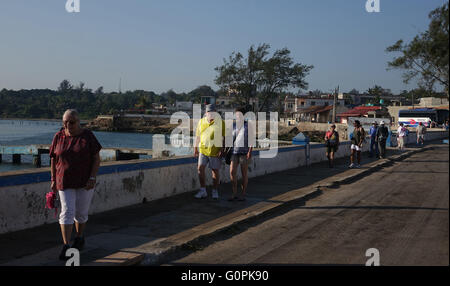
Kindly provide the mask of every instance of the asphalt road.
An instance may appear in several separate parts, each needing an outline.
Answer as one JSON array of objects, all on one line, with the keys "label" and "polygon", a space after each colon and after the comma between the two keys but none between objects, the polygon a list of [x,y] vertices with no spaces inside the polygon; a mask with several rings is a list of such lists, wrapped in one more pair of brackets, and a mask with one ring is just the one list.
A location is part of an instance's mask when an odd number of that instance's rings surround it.
[{"label": "asphalt road", "polygon": [[203,248],[182,258],[171,261],[168,265],[222,264],[269,264],[312,265],[364,265],[369,258],[365,256],[368,248],[377,248],[381,265],[449,265],[449,145],[436,145],[434,149],[416,154],[348,185],[343,185],[338,188],[324,190],[323,194],[307,202],[303,205],[292,206],[286,211],[272,216],[257,224],[250,225],[235,235],[230,236],[216,237]]}]

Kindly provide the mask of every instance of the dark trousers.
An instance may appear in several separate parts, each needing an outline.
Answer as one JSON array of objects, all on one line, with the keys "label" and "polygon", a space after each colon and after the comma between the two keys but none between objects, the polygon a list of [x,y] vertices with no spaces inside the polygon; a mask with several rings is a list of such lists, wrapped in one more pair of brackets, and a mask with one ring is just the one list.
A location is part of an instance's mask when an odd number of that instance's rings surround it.
[{"label": "dark trousers", "polygon": [[370,151],[369,156],[372,157],[373,157],[374,153],[374,149],[375,149],[375,153],[378,158],[379,154],[379,150],[377,142],[376,143],[375,139],[371,139],[370,142]]},{"label": "dark trousers", "polygon": [[383,158],[385,158],[386,148],[386,139],[382,139],[378,141],[379,148],[380,152],[380,156]]}]

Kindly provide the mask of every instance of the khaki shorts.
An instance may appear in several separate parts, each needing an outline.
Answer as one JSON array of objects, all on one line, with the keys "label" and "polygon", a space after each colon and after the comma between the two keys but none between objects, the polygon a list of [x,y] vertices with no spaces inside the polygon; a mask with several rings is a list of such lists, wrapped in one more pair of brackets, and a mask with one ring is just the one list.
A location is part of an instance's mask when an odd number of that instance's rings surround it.
[{"label": "khaki shorts", "polygon": [[250,164],[251,160],[252,159],[247,159],[247,155],[245,154],[233,154],[231,157],[231,161],[235,163],[243,165],[248,164]]}]

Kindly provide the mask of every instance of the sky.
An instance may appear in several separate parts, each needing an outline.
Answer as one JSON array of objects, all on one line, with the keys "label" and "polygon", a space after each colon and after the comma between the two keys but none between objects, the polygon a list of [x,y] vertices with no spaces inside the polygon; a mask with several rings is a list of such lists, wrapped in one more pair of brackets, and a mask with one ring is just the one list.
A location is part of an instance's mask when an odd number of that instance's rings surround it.
[{"label": "sky", "polygon": [[443,4],[445,0],[380,0],[380,13],[368,13],[365,8],[366,0],[136,0],[80,0],[80,13],[68,13],[65,8],[67,0],[0,0],[0,89],[21,89],[44,88],[56,89],[62,80],[67,78],[73,85],[83,81],[87,87],[93,89],[103,86],[105,91],[117,91],[121,79],[122,91],[141,89],[159,93],[172,89],[177,92],[188,92],[201,85],[209,85],[218,90],[214,82],[217,72],[213,69],[234,51],[245,54],[250,46],[268,42],[272,51],[288,47],[295,62],[315,66],[306,79],[309,84],[308,90],[319,89],[328,93],[339,85],[341,93],[355,88],[362,92],[376,84],[390,89],[395,93],[416,87],[416,83],[403,84],[401,70],[387,71],[387,63],[395,55],[386,53],[385,49],[400,39],[410,41],[417,34],[426,30],[429,22],[428,13]]}]

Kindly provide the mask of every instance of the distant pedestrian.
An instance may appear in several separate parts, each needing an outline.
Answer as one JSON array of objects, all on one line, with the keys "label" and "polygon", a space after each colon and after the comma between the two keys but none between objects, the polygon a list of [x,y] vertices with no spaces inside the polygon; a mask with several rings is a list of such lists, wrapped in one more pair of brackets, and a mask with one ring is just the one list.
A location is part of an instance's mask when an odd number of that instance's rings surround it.
[{"label": "distant pedestrian", "polygon": [[194,156],[198,157],[198,173],[200,184],[200,190],[194,197],[199,199],[207,197],[205,175],[205,170],[207,164],[212,172],[213,183],[212,198],[215,199],[219,199],[218,189],[220,181],[219,171],[221,167],[221,157],[224,150],[225,132],[225,124],[218,113],[216,111],[214,103],[206,106],[206,115],[199,122],[197,126],[195,143],[194,148]]},{"label": "distant pedestrian", "polygon": [[397,131],[398,149],[402,151],[403,149],[404,151],[405,139],[407,135],[407,130],[401,122],[397,130]]},{"label": "distant pedestrian", "polygon": [[326,148],[326,155],[328,159],[330,169],[334,167],[334,156],[338,149],[339,145],[339,135],[337,131],[336,130],[336,126],[337,125],[333,124],[330,126],[330,130],[326,132],[325,136]]},{"label": "distant pedestrian", "polygon": [[[92,132],[86,129],[81,128],[78,113],[75,109],[69,109],[64,113],[63,120],[63,128],[55,135],[49,152],[51,160],[51,188],[54,193],[58,192],[61,203],[61,212],[59,217],[59,221],[64,245],[59,257],[62,260],[67,260],[65,253],[70,248],[83,249],[85,242],[84,233],[88,216],[88,212],[93,195],[96,182],[96,176],[100,163],[100,159],[99,152],[102,147]],[[73,245],[69,245],[71,238],[73,226],[75,221],[76,235]]]},{"label": "distant pedestrian", "polygon": [[[233,125],[233,146],[231,151],[232,153],[230,167],[230,176],[232,184],[232,195],[229,201],[235,201],[233,200],[246,201],[246,193],[248,182],[248,166],[250,162],[253,148],[251,138],[255,138],[255,132],[246,120],[244,120],[244,113],[246,112],[246,108],[242,107],[235,110],[236,117],[236,121]],[[240,164],[241,169],[242,181],[241,187],[242,193],[240,197],[237,196],[237,187],[238,183],[237,172]]]},{"label": "distant pedestrian", "polygon": [[376,136],[378,128],[377,123],[378,122],[373,122],[369,132],[370,138],[370,142],[369,157],[373,157],[375,155],[377,159],[379,156],[379,152],[378,145],[376,141]]},{"label": "distant pedestrian", "polygon": [[379,146],[380,156],[380,158],[385,158],[386,154],[386,143],[388,136],[389,138],[389,133],[388,129],[385,125],[384,121],[382,121],[381,120],[380,125],[377,130],[376,136],[376,140]]},{"label": "distant pedestrian", "polygon": [[[354,124],[354,128],[353,135],[351,141],[352,141],[351,148],[351,157],[350,155],[351,163],[349,167],[350,168],[358,168],[362,165],[360,165],[361,161],[361,152],[363,147],[362,146],[366,135],[364,130],[362,126],[361,125],[359,120],[355,120]],[[354,161],[355,153],[357,157],[357,164],[354,163],[355,159]]]},{"label": "distant pedestrian", "polygon": [[419,124],[416,130],[417,136],[417,145],[424,145],[424,136],[426,132],[426,127],[421,123],[423,122],[419,122]]}]

